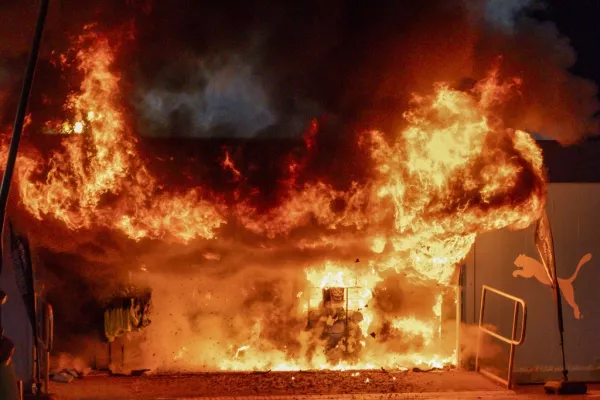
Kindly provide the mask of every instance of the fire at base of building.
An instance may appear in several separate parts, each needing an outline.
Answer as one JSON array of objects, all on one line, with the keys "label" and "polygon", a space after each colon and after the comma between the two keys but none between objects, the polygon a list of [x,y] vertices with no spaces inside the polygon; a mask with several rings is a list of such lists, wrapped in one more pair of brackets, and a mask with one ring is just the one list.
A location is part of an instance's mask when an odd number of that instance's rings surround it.
[{"label": "fire at base of building", "polygon": [[[165,284],[166,277],[142,271],[132,280],[153,286],[153,309],[146,307],[143,299],[126,301],[124,307],[114,305],[105,312],[106,337],[118,344],[111,344],[111,359],[107,360],[106,347],[102,345],[92,356],[96,363],[108,362],[115,371],[125,372],[146,369],[166,372],[187,371],[315,370],[441,368],[456,365],[458,332],[457,293],[455,285],[440,285],[436,281],[418,280],[400,276],[394,271],[377,271],[358,262],[349,267],[328,262],[323,267],[306,269],[295,276],[286,273],[283,280],[255,270],[236,279],[227,279],[225,284],[187,277],[180,280],[170,278],[172,284]],[[230,290],[235,283],[236,291]]]}]

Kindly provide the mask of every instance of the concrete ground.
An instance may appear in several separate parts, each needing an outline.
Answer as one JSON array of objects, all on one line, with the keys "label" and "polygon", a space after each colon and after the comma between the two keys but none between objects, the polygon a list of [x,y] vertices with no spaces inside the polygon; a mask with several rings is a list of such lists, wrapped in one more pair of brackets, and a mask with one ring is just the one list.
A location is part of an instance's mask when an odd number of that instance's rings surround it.
[{"label": "concrete ground", "polygon": [[[104,376],[88,377],[66,384],[52,383],[50,388],[54,398],[62,400],[123,400],[196,399],[209,400],[239,398],[246,400],[382,400],[425,399],[491,399],[495,400],[512,399],[532,399],[546,397],[541,386],[522,387],[514,391],[509,391],[475,372],[456,371],[407,372],[359,371],[345,371],[340,372],[212,373],[208,374],[152,375],[140,377],[112,377]],[[590,393],[586,397],[600,397],[600,386],[590,387]]]}]

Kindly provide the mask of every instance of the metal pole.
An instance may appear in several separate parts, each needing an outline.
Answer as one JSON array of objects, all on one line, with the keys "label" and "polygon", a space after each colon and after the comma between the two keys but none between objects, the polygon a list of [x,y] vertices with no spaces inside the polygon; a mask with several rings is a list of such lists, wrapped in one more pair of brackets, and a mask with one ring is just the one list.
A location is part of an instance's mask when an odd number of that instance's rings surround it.
[{"label": "metal pole", "polygon": [[557,279],[554,285],[553,284],[553,289],[557,310],[558,324],[560,341],[561,355],[562,356],[563,378],[564,381],[568,381],[568,371],[566,365],[566,361],[564,347],[564,328],[562,308],[562,304],[559,285],[558,281]]},{"label": "metal pole", "polygon": [[480,370],[479,360],[482,344],[482,328],[483,324],[484,312],[486,293],[486,289],[483,285],[482,289],[480,301],[480,309],[478,327],[478,334],[476,352],[475,367],[475,371],[479,372]]},{"label": "metal pole", "polygon": [[346,313],[345,317],[346,329],[346,333],[348,333],[348,317],[349,295],[349,288],[346,288]]},{"label": "metal pole", "polygon": [[456,306],[455,329],[456,338],[455,342],[456,356],[455,361],[457,368],[462,368],[461,361],[461,333],[462,309],[462,303],[463,299],[461,293],[462,295],[462,289],[460,283],[455,289]]},{"label": "metal pole", "polygon": [[36,27],[31,50],[29,57],[20,98],[14,123],[12,135],[7,159],[7,163],[2,180],[0,188],[0,221],[4,221],[10,189],[10,185],[12,178],[19,145],[31,90],[42,37],[43,30],[48,9],[49,0],[41,0]]},{"label": "metal pole", "polygon": [[519,303],[514,301],[513,323],[511,336],[511,340],[509,354],[508,375],[507,382],[507,386],[509,389],[512,387],[513,375],[514,360],[515,352],[515,347],[516,347],[514,343],[516,339],[519,308]]}]

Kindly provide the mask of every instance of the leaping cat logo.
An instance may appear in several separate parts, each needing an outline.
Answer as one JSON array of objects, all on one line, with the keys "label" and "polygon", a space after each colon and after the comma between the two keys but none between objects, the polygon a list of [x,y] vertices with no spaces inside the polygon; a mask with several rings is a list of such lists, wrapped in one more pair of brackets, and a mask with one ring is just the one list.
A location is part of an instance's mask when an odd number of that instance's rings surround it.
[{"label": "leaping cat logo", "polygon": [[[513,271],[513,277],[519,277],[529,278],[534,277],[540,282],[545,285],[550,286],[551,284],[550,280],[542,263],[537,260],[522,254],[515,259],[514,264],[518,267],[523,268]],[[580,260],[572,276],[567,279],[558,278],[558,281],[560,289],[564,298],[572,308],[576,319],[579,319],[583,317],[575,300],[573,284],[582,266],[591,260],[592,256],[590,253],[586,253]]]}]

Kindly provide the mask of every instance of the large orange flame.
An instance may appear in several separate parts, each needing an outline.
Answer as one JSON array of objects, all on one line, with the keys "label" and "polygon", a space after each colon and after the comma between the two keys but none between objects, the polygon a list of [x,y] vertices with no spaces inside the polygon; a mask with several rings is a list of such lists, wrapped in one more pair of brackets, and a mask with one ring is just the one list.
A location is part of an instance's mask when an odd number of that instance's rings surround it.
[{"label": "large orange flame", "polygon": [[[71,95],[66,104],[73,121],[55,124],[65,135],[61,151],[50,155],[47,168],[34,157],[20,156],[18,163],[18,188],[23,207],[38,219],[52,218],[75,230],[99,226],[117,230],[137,241],[143,238],[172,238],[186,243],[194,239],[219,239],[220,227],[228,217],[236,219],[246,230],[269,239],[284,238],[297,228],[312,226],[310,237],[296,240],[296,248],[335,247],[357,243],[371,250],[369,261],[356,268],[334,260],[307,265],[304,288],[359,287],[357,296],[348,307],[361,311],[360,333],[367,336],[375,325],[388,323],[391,332],[419,339],[422,345],[395,352],[378,341],[356,337],[343,345],[363,348],[361,360],[333,363],[323,354],[306,359],[291,356],[285,350],[266,345],[261,336],[266,324],[260,320],[253,321],[248,340],[217,345],[215,366],[226,369],[362,368],[419,365],[440,366],[453,360],[454,350],[440,347],[443,297],[448,295],[456,265],[464,259],[479,233],[507,227],[525,228],[538,218],[545,203],[545,183],[541,152],[528,133],[507,129],[494,117],[494,107],[506,97],[517,82],[502,83],[494,72],[469,92],[457,91],[446,85],[437,85],[431,96],[416,96],[410,110],[405,114],[406,128],[389,138],[378,132],[364,133],[359,144],[368,147],[375,175],[368,183],[354,183],[346,190],[335,189],[324,181],[297,185],[294,177],[301,163],[290,164],[291,177],[283,203],[263,214],[243,201],[229,209],[199,187],[180,193],[164,192],[137,155],[136,140],[128,127],[120,97],[120,76],[113,70],[116,48],[90,28],[77,41],[77,64],[84,77],[79,91]],[[412,315],[381,317],[368,307],[387,269],[399,271],[419,285],[432,283],[430,311],[425,318]],[[207,351],[199,340],[178,348],[174,361],[186,358],[194,363],[194,355]],[[239,181],[244,179],[227,152],[221,164]],[[315,147],[317,126],[314,122],[306,139],[307,151]],[[300,307],[300,315],[309,307]]]},{"label": "large orange flame", "polygon": [[[157,183],[137,157],[134,138],[126,125],[119,97],[119,76],[111,70],[115,52],[106,38],[99,37],[91,31],[79,37],[77,57],[78,66],[85,76],[79,93],[71,95],[66,104],[67,109],[73,113],[76,123],[64,124],[66,132],[81,133],[67,137],[63,143],[64,151],[52,155],[46,182],[36,182],[21,176],[20,183],[20,192],[25,208],[38,218],[49,215],[63,222],[71,229],[87,228],[96,225],[117,229],[134,239],[163,237],[168,234],[184,242],[196,237],[212,238],[215,230],[223,221],[215,206],[203,199],[198,189],[192,189],[185,193],[176,195],[159,191]],[[106,202],[108,195],[120,196],[117,202]]]}]

